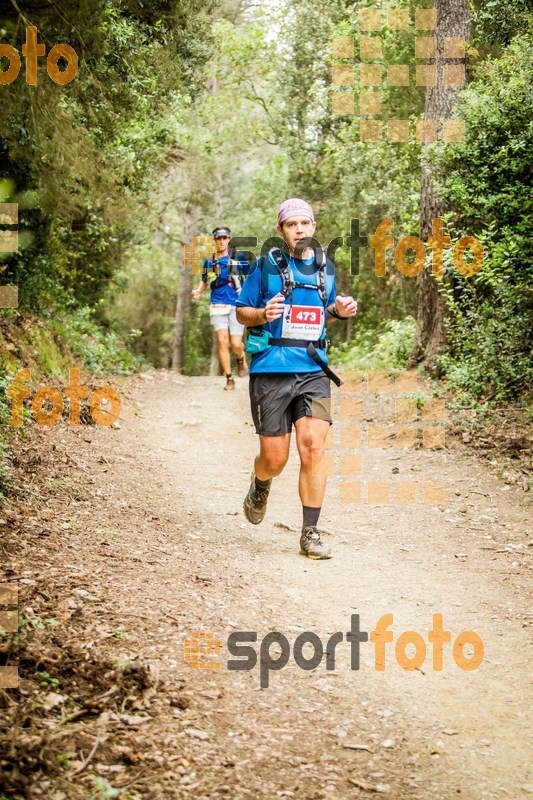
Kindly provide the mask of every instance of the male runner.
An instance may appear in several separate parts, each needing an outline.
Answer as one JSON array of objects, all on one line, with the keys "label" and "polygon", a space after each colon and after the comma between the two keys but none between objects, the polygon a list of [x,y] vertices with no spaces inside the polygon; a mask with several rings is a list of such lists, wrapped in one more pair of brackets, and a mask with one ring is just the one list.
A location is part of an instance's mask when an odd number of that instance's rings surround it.
[{"label": "male runner", "polygon": [[336,297],[335,266],[321,254],[322,268],[318,264],[318,247],[315,252],[307,246],[316,229],[312,207],[301,198],[292,198],[279,205],[277,230],[284,242],[283,249],[273,251],[255,261],[237,302],[237,320],[250,328],[247,349],[257,349],[251,360],[249,387],[252,415],[260,441],[260,451],[255,460],[250,488],[244,502],[244,514],[251,523],[258,524],[264,519],[272,478],[281,473],[288,459],[292,426],[294,424],[300,461],[299,492],[303,508],[303,519],[300,547],[301,554],[314,559],[331,558],[331,549],[323,543],[317,526],[326,485],[325,469],[318,469],[331,419],[330,410],[330,380],[320,364],[326,364],[324,331],[327,323],[354,316],[358,309],[353,297]]},{"label": "male runner", "polygon": [[[235,390],[235,383],[231,371],[231,357],[229,349],[230,342],[237,359],[238,375],[243,378],[248,373],[242,338],[245,327],[236,320],[235,304],[241,288],[242,280],[241,276],[247,274],[249,265],[242,255],[235,251],[230,254],[228,248],[231,235],[230,229],[224,226],[219,226],[213,232],[217,252],[204,261],[202,278],[197,288],[192,291],[192,296],[196,301],[209,285],[211,289],[210,321],[215,331],[217,339],[219,360],[226,378],[225,391]],[[210,272],[214,279],[208,284]]]}]

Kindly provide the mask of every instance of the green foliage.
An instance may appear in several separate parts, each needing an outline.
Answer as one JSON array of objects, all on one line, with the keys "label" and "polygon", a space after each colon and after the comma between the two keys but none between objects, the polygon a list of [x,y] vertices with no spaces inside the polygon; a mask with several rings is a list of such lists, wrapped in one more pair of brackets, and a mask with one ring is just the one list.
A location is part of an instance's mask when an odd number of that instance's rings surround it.
[{"label": "green foliage", "polygon": [[[82,360],[88,370],[97,375],[102,375],[107,373],[122,374],[128,374],[142,367],[145,362],[141,357],[135,355],[127,345],[124,340],[128,338],[112,329],[106,328],[96,322],[94,311],[88,307],[73,308],[69,317],[50,319],[48,323],[51,329],[68,347],[72,354]],[[137,336],[135,330],[130,336]]]},{"label": "green foliage", "polygon": [[527,0],[479,0],[475,4],[477,8],[475,16],[475,30],[473,39],[475,43],[483,46],[485,40],[492,44],[497,43],[503,45],[508,45],[516,35],[527,29],[531,21],[531,7]]},{"label": "green foliage", "polygon": [[171,254],[161,250],[154,251],[145,245],[131,250],[128,260],[124,263],[124,270],[115,277],[116,290],[112,293],[107,310],[107,316],[117,321],[123,330],[128,330],[132,348],[139,358],[159,367],[167,368],[171,367],[177,283],[177,266]]},{"label": "green foliage", "polygon": [[0,427],[0,505],[5,502],[7,496],[13,487],[13,475],[7,459],[8,453],[8,445],[3,439],[2,427]]},{"label": "green foliage", "polygon": [[213,337],[212,328],[210,324],[208,303],[204,301],[193,306],[191,316],[187,321],[185,339],[185,363],[183,373],[189,375],[197,375],[208,374],[211,360],[211,352]]},{"label": "green foliage", "polygon": [[449,298],[450,316],[447,322],[449,350],[438,359],[448,380],[463,396],[464,401],[468,404],[481,399],[500,401],[512,398],[533,387],[533,368],[531,330],[531,316],[533,308],[531,287],[511,285],[500,276],[493,276],[490,287],[490,297],[484,291],[478,292],[476,282],[468,283],[463,280],[460,301]]},{"label": "green foliage", "polygon": [[67,753],[57,754],[56,759],[60,767],[65,770],[70,770],[72,761],[76,758],[76,752],[65,752]]},{"label": "green foliage", "polygon": [[[356,43],[359,35],[358,13],[341,1],[329,4],[327,10],[320,0],[294,0],[288,4],[289,11],[282,23],[282,44],[278,65],[278,127],[281,145],[288,153],[288,175],[285,185],[280,187],[282,196],[298,195],[306,198],[314,205],[317,221],[317,237],[325,246],[335,237],[349,237],[351,219],[359,220],[361,236],[371,236],[379,222],[390,215],[395,221],[394,236],[417,234],[420,185],[420,147],[417,143],[393,144],[387,142],[359,143],[359,115],[332,114],[331,65],[339,60],[332,57],[332,38],[337,35],[353,36]],[[414,281],[404,278],[394,269],[381,278],[374,275],[373,250],[361,246],[359,273],[351,262],[349,248],[345,246],[336,253],[337,289],[357,296],[359,304],[357,326],[376,331],[383,319],[401,317],[414,312]],[[419,87],[383,89],[383,107],[389,117],[414,118],[423,110],[424,94]],[[385,29],[381,37],[383,48],[383,64],[404,63],[412,58],[413,36]],[[341,326],[331,331],[332,342],[339,344],[345,329]],[[377,3],[383,13],[388,6],[399,7],[397,3]],[[313,19],[313,36],[309,38],[308,19]],[[357,80],[353,92],[356,109],[358,105]],[[401,3],[407,7],[414,16],[414,3]]]},{"label": "green foliage", "polygon": [[[151,241],[141,245],[139,263],[126,270],[126,293],[117,299],[121,323],[144,331],[136,346],[157,365],[167,366],[174,312],[165,293],[164,258],[175,264],[176,243],[183,219],[171,200],[183,209],[191,197],[198,214],[197,233],[209,232],[216,221],[230,225],[235,235],[257,237],[256,256],[263,242],[274,234],[278,204],[289,195],[302,195],[314,204],[318,222],[317,237],[325,246],[335,237],[349,235],[351,218],[359,218],[362,235],[370,236],[383,218],[390,215],[395,219],[394,236],[417,233],[417,209],[419,193],[419,144],[393,145],[386,142],[358,145],[357,119],[331,114],[331,44],[334,34],[356,34],[356,15],[339,0],[326,6],[319,0],[298,0],[280,8],[258,8],[235,17],[216,19],[212,30],[217,44],[206,70],[209,90],[199,95],[178,127],[186,153],[182,169],[168,170],[168,188],[163,186],[159,197],[161,238],[156,256]],[[357,327],[374,330],[386,319],[401,318],[413,311],[415,281],[403,278],[394,268],[383,278],[374,277],[372,251],[361,247],[361,273],[351,275],[349,246],[337,250],[338,290],[356,294],[360,303]],[[185,374],[204,374],[210,365],[212,336],[206,306],[193,303],[186,323]],[[388,94],[385,102],[400,116],[414,115],[423,107],[423,90],[415,88]],[[388,32],[385,49],[387,63],[402,61],[413,45],[412,38]],[[332,342],[340,344],[347,327],[331,326]]]},{"label": "green foliage", "polygon": [[532,359],[533,341],[531,330],[533,265],[530,252],[530,234],[533,193],[528,177],[532,170],[532,137],[533,95],[531,89],[533,66],[530,37],[517,37],[498,60],[484,63],[476,72],[476,79],[464,93],[460,113],[466,118],[467,136],[464,143],[444,150],[439,165],[442,194],[457,212],[455,224],[458,232],[477,236],[486,247],[482,271],[470,279],[457,278],[453,289],[448,292],[450,315],[448,322],[449,349],[440,360],[450,382],[465,393],[467,401],[490,398],[498,401],[515,397],[533,385]]},{"label": "green foliage", "polygon": [[391,320],[383,324],[378,331],[367,330],[363,329],[352,344],[342,343],[336,347],[332,347],[330,352],[332,363],[340,363],[345,365],[350,369],[365,371],[381,371],[390,372],[405,368],[413,344],[416,331],[416,324],[415,319],[409,316],[402,320]]},{"label": "green foliage", "polygon": [[98,776],[92,776],[92,779],[94,787],[97,791],[99,797],[104,798],[118,798],[122,793],[122,789],[118,788],[112,787],[105,778]]},{"label": "green foliage", "polygon": [[56,678],[52,676],[46,671],[39,671],[36,673],[40,680],[39,683],[40,686],[47,689],[58,689],[60,686],[60,681]]},{"label": "green foliage", "polygon": [[458,216],[458,226],[473,233],[491,228],[492,261],[500,264],[502,271],[516,280],[525,277],[530,268],[531,262],[529,250],[530,220],[533,207],[533,191],[529,178],[532,170],[533,98],[531,87],[533,79],[532,41],[529,36],[514,41],[501,59],[483,64],[476,72],[476,79],[464,93],[459,112],[466,119],[467,133],[464,143],[446,148],[440,162],[440,171],[443,197],[453,206]]},{"label": "green foliage", "polygon": [[3,87],[0,111],[0,183],[12,186],[2,199],[20,204],[20,253],[2,258],[7,279],[20,285],[21,307],[36,312],[63,306],[71,298],[81,305],[95,303],[104,295],[113,274],[119,265],[125,249],[137,235],[144,216],[141,207],[156,183],[157,176],[176,147],[176,124],[202,86],[201,68],[210,51],[207,13],[213,6],[212,0],[156,0],[147,5],[133,0],[103,0],[100,4],[82,0],[63,11],[57,4],[3,4],[0,20],[6,38],[19,46],[30,16],[43,42],[68,42],[77,50],[80,62],[78,76],[67,86],[57,86],[40,70],[37,86],[29,92],[22,74],[11,84]]}]

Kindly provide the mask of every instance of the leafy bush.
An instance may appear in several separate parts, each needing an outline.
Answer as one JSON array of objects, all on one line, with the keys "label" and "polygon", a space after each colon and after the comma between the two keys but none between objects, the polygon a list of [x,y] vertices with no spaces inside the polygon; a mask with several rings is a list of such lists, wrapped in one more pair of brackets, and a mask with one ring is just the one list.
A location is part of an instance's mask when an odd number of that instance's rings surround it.
[{"label": "leafy bush", "polygon": [[354,343],[343,343],[337,347],[331,347],[330,354],[332,363],[341,363],[354,369],[368,371],[392,371],[405,368],[413,344],[416,331],[416,322],[413,317],[408,316],[401,320],[391,320],[385,323],[379,332],[363,330]]},{"label": "leafy bush", "polygon": [[533,343],[528,333],[533,308],[531,288],[526,286],[513,286],[500,276],[493,276],[490,285],[490,296],[483,296],[483,291],[479,292],[477,284],[462,280],[463,285],[459,302],[449,298],[450,316],[447,323],[449,351],[438,359],[450,384],[463,393],[464,401],[469,404],[480,399],[500,401],[511,398],[533,387],[533,362],[532,357]]},{"label": "leafy bush", "polygon": [[464,392],[468,402],[484,399],[498,401],[518,396],[531,388],[533,380],[531,319],[533,304],[531,285],[533,274],[529,242],[533,196],[527,178],[531,173],[533,98],[531,91],[533,68],[531,41],[527,35],[514,40],[499,59],[483,63],[473,82],[463,94],[460,111],[466,122],[467,135],[463,143],[446,148],[439,159],[441,193],[457,212],[456,224],[458,235],[471,234],[480,239],[486,248],[483,269],[472,278],[457,277],[453,288],[448,291],[450,314],[447,324],[449,349],[439,360],[451,384]]},{"label": "leafy bush", "polygon": [[[88,307],[82,307],[73,310],[69,318],[53,319],[48,323],[53,332],[65,343],[73,354],[84,362],[86,366],[92,373],[99,374],[111,373],[118,374],[129,374],[143,367],[145,362],[130,350],[124,340],[124,336],[113,330],[104,328],[96,322],[93,310]],[[136,336],[137,332],[133,331],[128,338]]]},{"label": "leafy bush", "polygon": [[193,305],[191,317],[186,321],[185,348],[185,362],[183,372],[187,375],[205,375],[209,374],[213,336],[213,330],[210,324],[209,313],[209,306],[207,302],[203,301]]},{"label": "leafy bush", "polygon": [[116,320],[121,329],[127,330],[135,329],[138,333],[133,344],[134,352],[141,356],[154,366],[166,368],[171,367],[175,322],[176,290],[176,269],[174,260],[164,248],[154,252],[149,246],[145,246],[133,248],[124,270],[115,277],[116,291],[110,293],[109,302],[106,306],[106,313],[111,319]]}]

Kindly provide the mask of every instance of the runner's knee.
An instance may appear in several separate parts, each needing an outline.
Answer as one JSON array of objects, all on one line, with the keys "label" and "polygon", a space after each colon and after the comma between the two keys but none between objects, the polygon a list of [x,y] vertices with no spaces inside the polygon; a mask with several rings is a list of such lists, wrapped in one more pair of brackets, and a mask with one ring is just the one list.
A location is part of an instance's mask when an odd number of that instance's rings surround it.
[{"label": "runner's knee", "polygon": [[324,447],[320,446],[311,446],[307,447],[305,446],[300,448],[299,452],[301,464],[305,467],[312,467],[318,463],[324,453]]},{"label": "runner's knee", "polygon": [[321,437],[317,431],[301,431],[298,440],[298,449],[301,462],[303,466],[311,466],[317,462],[324,452],[324,444]]},{"label": "runner's knee", "polygon": [[276,477],[283,471],[288,459],[288,454],[282,453],[268,453],[262,452],[262,458],[265,468],[272,477]]},{"label": "runner's knee", "polygon": [[266,468],[269,474],[273,477],[277,477],[282,472],[284,467],[286,463],[286,460],[284,460],[273,458],[269,458],[271,459],[266,459]]}]

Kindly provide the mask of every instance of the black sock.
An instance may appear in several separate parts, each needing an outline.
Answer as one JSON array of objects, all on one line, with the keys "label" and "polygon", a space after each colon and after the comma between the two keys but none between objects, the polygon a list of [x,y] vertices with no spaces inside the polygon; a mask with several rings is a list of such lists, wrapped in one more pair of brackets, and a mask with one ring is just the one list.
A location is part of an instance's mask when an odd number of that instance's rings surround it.
[{"label": "black sock", "polygon": [[310,526],[316,526],[321,512],[321,507],[316,508],[303,505],[302,509],[303,511],[303,529]]},{"label": "black sock", "polygon": [[270,479],[266,481],[262,481],[256,477],[255,478],[255,484],[257,489],[267,489],[270,487],[271,483],[271,479]]},{"label": "black sock", "polygon": [[232,374],[231,372],[226,374],[226,378],[228,379],[232,378]]}]

